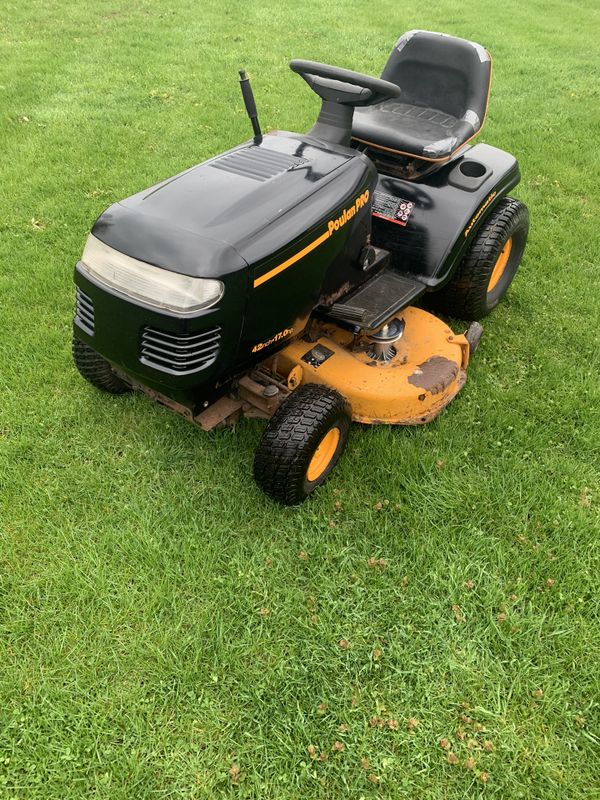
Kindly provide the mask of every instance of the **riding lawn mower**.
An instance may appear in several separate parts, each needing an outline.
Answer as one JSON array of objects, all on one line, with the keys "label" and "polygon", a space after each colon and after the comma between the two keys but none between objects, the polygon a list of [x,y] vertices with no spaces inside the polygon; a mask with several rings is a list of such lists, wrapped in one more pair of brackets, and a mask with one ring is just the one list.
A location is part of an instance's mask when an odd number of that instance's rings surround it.
[{"label": "riding lawn mower", "polygon": [[[491,76],[491,57],[481,45],[443,34],[413,30],[398,39],[380,78],[312,61],[292,60],[289,65],[321,99],[320,114],[308,133],[262,132],[249,80],[240,71],[242,94],[253,129],[252,139],[110,207],[96,220],[75,270],[76,296],[73,348],[74,362],[85,380],[114,395],[138,389],[208,431],[246,417],[268,420],[253,463],[255,478],[265,492],[283,504],[298,504],[327,478],[346,445],[351,421],[368,424],[417,425],[432,421],[465,384],[467,366],[483,332],[478,320],[488,314],[506,293],[521,260],[528,233],[527,207],[507,195],[521,179],[515,157],[486,144],[470,145],[485,120]],[[472,322],[466,333],[457,334],[430,310]]]}]

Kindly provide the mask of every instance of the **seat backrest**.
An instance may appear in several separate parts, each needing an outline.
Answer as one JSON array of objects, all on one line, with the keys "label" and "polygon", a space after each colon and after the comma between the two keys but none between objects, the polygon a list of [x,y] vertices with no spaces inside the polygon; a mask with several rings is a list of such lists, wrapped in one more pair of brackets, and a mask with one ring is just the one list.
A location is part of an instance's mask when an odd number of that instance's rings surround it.
[{"label": "seat backrest", "polygon": [[491,75],[491,59],[489,54],[481,45],[445,34],[416,30],[404,34],[397,42],[381,75],[382,79],[396,83],[403,90],[398,102],[424,107],[439,109],[459,119],[464,119],[472,124],[476,131],[481,127],[486,113]]}]

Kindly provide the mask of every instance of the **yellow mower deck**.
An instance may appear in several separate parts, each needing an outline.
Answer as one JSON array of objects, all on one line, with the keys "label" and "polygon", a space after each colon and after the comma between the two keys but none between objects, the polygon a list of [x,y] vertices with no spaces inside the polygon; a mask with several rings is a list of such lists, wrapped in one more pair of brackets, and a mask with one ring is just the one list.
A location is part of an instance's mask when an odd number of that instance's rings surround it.
[{"label": "yellow mower deck", "polygon": [[[396,354],[386,363],[374,360],[368,353],[368,346],[355,347],[353,334],[332,324],[323,324],[318,341],[294,340],[277,355],[277,371],[288,376],[289,388],[308,383],[318,383],[334,388],[347,399],[351,407],[353,420],[361,423],[411,425],[423,424],[435,418],[455,396],[465,383],[470,347],[464,335],[456,335],[438,318],[418,308],[408,306],[400,314],[405,323],[404,334],[395,344]],[[309,355],[318,344],[317,357],[328,356],[320,361]]]}]

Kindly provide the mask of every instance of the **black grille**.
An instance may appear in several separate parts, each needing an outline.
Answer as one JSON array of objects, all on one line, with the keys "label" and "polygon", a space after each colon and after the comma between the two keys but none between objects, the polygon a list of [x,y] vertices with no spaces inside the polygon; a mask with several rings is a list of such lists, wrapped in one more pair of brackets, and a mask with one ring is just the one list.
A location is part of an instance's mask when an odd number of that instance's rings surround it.
[{"label": "black grille", "polygon": [[76,292],[76,314],[75,321],[84,331],[90,335],[94,335],[94,309],[92,301],[78,286]]},{"label": "black grille", "polygon": [[167,373],[178,375],[194,373],[204,369],[214,363],[218,354],[220,338],[220,327],[197,333],[175,334],[150,327],[145,327],[142,334],[140,360],[147,365]]},{"label": "black grille", "polygon": [[285,154],[262,147],[252,146],[235,151],[216,160],[212,163],[213,167],[221,170],[251,178],[260,181],[265,181],[292,168],[306,163],[306,159]]}]

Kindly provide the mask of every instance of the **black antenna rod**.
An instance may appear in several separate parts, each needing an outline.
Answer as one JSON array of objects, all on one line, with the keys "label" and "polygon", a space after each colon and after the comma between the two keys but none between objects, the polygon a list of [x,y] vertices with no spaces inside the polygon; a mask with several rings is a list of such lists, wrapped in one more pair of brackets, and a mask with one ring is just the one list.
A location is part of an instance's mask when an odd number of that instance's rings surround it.
[{"label": "black antenna rod", "polygon": [[249,79],[245,70],[239,70],[240,81],[240,85],[246,110],[251,122],[254,134],[254,144],[259,145],[263,139],[258,118],[256,105]]}]

